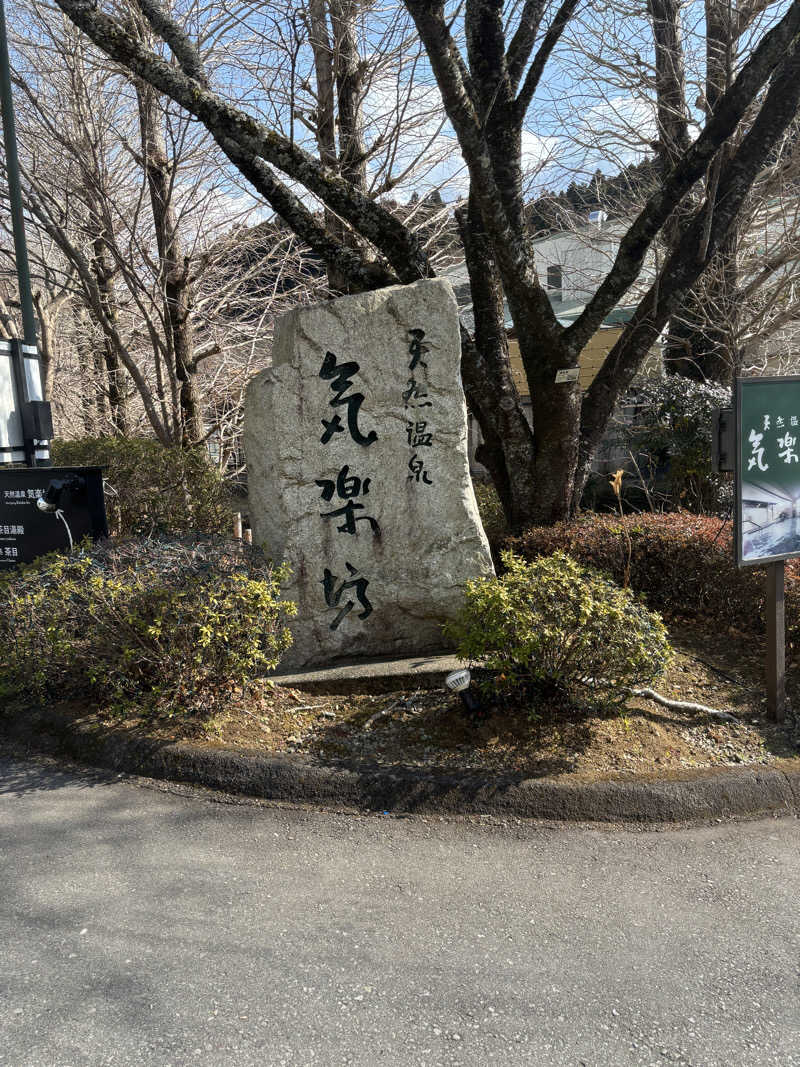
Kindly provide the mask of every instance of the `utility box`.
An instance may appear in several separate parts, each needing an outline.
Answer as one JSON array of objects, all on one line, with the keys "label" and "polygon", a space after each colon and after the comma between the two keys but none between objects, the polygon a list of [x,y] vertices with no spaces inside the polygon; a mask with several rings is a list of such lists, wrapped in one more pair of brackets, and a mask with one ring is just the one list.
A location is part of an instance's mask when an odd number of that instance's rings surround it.
[{"label": "utility box", "polygon": [[0,468],[0,572],[24,563],[28,563],[45,554],[56,551],[66,552],[88,536],[94,540],[108,536],[103,490],[102,469],[98,467],[41,467],[37,468]]}]

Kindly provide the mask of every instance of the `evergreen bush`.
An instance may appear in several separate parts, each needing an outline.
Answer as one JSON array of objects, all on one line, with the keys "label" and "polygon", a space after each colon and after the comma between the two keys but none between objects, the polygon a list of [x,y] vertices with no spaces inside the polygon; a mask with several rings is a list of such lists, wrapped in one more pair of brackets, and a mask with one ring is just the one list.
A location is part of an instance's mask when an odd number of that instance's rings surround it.
[{"label": "evergreen bush", "polygon": [[499,496],[493,484],[476,480],[473,484],[480,519],[490,544],[494,544],[508,532],[505,516]]},{"label": "evergreen bush", "polygon": [[0,635],[5,653],[0,665],[0,686],[7,695],[31,702],[82,700],[166,711],[218,708],[234,688],[246,685],[249,679],[275,667],[291,640],[285,621],[296,606],[279,598],[284,571],[274,569],[259,550],[238,542],[209,538],[199,540],[161,539],[129,539],[116,546],[81,547],[71,555],[51,555],[0,579]]},{"label": "evergreen bush", "polygon": [[713,473],[711,462],[712,440],[712,414],[714,409],[731,405],[731,389],[715,383],[702,383],[673,374],[665,379],[648,381],[636,390],[636,415],[632,424],[624,429],[625,446],[637,457],[637,464],[653,502],[666,509],[682,508],[701,513],[717,512],[730,506],[732,495],[732,477]]},{"label": "evergreen bush", "polygon": [[160,533],[180,535],[194,530],[202,533],[228,535],[233,521],[228,492],[221,477],[202,446],[186,449],[164,446],[154,439],[140,438],[106,437],[53,441],[50,449],[56,466],[103,466],[106,505],[110,533],[116,536],[139,535],[151,536]]},{"label": "evergreen bush", "polygon": [[528,562],[507,551],[502,554],[503,576],[468,582],[465,605],[458,619],[447,626],[447,632],[457,645],[457,655],[491,674],[492,687],[512,698],[523,699],[543,694],[558,694],[595,705],[610,706],[623,702],[629,696],[624,687],[649,684],[662,672],[672,654],[661,618],[643,606],[632,593],[562,552]]}]

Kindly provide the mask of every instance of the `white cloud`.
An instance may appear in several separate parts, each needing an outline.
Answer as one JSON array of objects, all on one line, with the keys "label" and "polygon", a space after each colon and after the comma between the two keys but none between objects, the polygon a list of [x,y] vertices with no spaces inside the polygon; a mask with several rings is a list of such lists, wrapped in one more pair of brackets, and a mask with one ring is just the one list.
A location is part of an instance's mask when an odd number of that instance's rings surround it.
[{"label": "white cloud", "polygon": [[543,136],[528,130],[522,130],[522,165],[523,173],[529,176],[531,172],[538,171],[551,162],[560,149],[560,139],[553,136]]},{"label": "white cloud", "polygon": [[657,122],[654,102],[643,97],[619,96],[589,108],[578,120],[576,143],[585,147],[589,163],[595,161],[598,167],[607,161],[616,166],[639,162],[644,156],[657,136]]},{"label": "white cloud", "polygon": [[461,162],[459,149],[451,128],[446,119],[437,87],[429,82],[407,80],[398,79],[396,70],[388,70],[381,76],[373,77],[364,105],[364,114],[367,144],[374,144],[379,138],[381,146],[369,163],[371,176],[379,186],[389,177],[399,183],[393,187],[390,195],[405,201],[414,191],[422,195],[436,188],[441,188],[453,180]]},{"label": "white cloud", "polygon": [[566,188],[572,181],[585,182],[598,170],[605,174],[614,174],[652,154],[652,143],[658,134],[654,103],[644,97],[619,95],[606,100],[598,101],[582,109],[570,109],[559,117],[559,126],[551,127],[552,135],[544,139],[552,148],[534,184],[541,190],[545,188],[554,190]]}]

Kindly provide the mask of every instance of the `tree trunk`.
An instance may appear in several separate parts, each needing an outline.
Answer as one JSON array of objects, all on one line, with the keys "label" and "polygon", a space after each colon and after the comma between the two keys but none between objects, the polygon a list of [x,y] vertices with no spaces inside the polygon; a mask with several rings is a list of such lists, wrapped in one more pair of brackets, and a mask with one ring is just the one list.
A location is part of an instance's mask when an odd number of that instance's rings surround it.
[{"label": "tree trunk", "polygon": [[[687,295],[680,309],[670,320],[664,352],[666,370],[699,381],[714,381],[727,385],[731,384],[740,361],[736,343],[738,312],[737,290],[738,282],[737,258],[739,239],[738,225],[734,224],[730,229],[706,275]],[[737,39],[727,0],[706,0],[706,63],[705,108],[708,119],[714,114],[732,81]],[[733,155],[734,146],[729,141],[720,147],[706,180],[707,232],[711,227],[718,206],[719,177]],[[685,97],[685,84],[674,85],[668,102],[680,91]],[[676,235],[674,230],[666,236],[671,247],[675,244]],[[702,246],[699,254],[704,257]]]},{"label": "tree trunk", "polygon": [[[333,172],[343,176],[362,192],[366,189],[366,154],[363,136],[363,119],[361,103],[362,77],[356,28],[357,0],[311,0],[309,8],[310,41],[314,58],[317,100],[315,129],[320,161]],[[365,246],[335,212],[325,207],[325,229],[340,242],[364,256]],[[352,291],[351,281],[345,273],[329,263],[327,269],[329,287],[335,293],[346,293]],[[338,124],[339,146],[337,152],[336,131]]]},{"label": "tree trunk", "polygon": [[476,457],[489,471],[501,501],[510,529],[520,529],[527,523],[535,501],[535,492],[531,474],[535,456],[533,434],[526,418],[511,371],[504,317],[503,293],[491,245],[486,234],[474,197],[470,197],[467,208],[457,209],[456,214],[469,273],[475,326],[473,341],[465,331],[462,335],[462,378],[470,409],[480,425],[483,440]]},{"label": "tree trunk", "polygon": [[42,395],[43,399],[49,402],[52,398],[52,386],[54,326],[51,316],[43,305],[40,292],[36,292],[33,297],[39,328],[39,342],[38,349]]},{"label": "tree trunk", "polygon": [[334,46],[334,64],[338,109],[340,171],[344,179],[363,192],[366,188],[366,148],[364,140],[362,102],[363,80],[356,25],[356,18],[359,5],[358,0],[330,0],[330,7]]},{"label": "tree trunk", "polygon": [[[334,66],[334,53],[329,31],[327,0],[311,0],[309,7],[310,41],[314,60],[316,81],[316,99],[315,132],[320,161],[334,173],[339,169],[335,132],[336,108]],[[328,283],[332,292],[346,292],[348,288],[348,278],[330,263],[327,267]],[[326,206],[324,214],[326,230],[340,241],[346,228],[340,218]]]},{"label": "tree trunk", "polygon": [[190,317],[192,298],[188,261],[184,256],[179,227],[172,199],[171,167],[167,156],[157,95],[149,86],[140,83],[137,87],[142,148],[159,253],[168,347],[171,352],[178,389],[179,410],[176,414],[178,424],[179,442],[183,447],[191,447],[203,438],[203,426],[197,387],[193,329]]},{"label": "tree trunk", "polygon": [[[102,352],[107,390],[109,417],[113,434],[125,437],[129,431],[129,423],[127,403],[127,392],[124,377],[124,371],[112,339],[104,332]],[[113,269],[108,260],[105,241],[102,234],[95,237],[92,243],[93,255],[91,264],[100,296],[103,312],[112,326],[117,325],[117,308]]]},{"label": "tree trunk", "polygon": [[[494,182],[503,210],[503,225],[498,227],[492,197],[481,196],[471,169],[470,229],[481,235],[470,274],[473,296],[478,292],[485,306],[491,303],[491,290],[497,290],[496,320],[503,329],[503,289],[508,300],[531,397],[533,433],[528,426],[511,378],[507,351],[491,335],[483,345],[500,386],[489,403],[495,416],[506,405],[503,422],[495,427],[488,411],[482,416],[493,432],[490,438],[493,453],[502,449],[507,486],[504,490],[506,516],[513,529],[532,523],[548,524],[570,517],[578,449],[579,419],[579,391],[573,383],[553,389],[556,371],[578,361],[560,340],[561,332],[544,291],[531,269],[534,259],[525,219],[521,158],[522,127],[512,78],[506,71],[504,33],[499,5],[475,4],[466,7],[466,37],[473,91]],[[512,267],[506,254],[512,248],[527,267],[521,272]],[[506,376],[512,389],[502,391]],[[476,342],[481,337],[476,314]]]},{"label": "tree trunk", "polygon": [[72,309],[75,341],[74,345],[77,356],[80,379],[79,383],[81,412],[84,432],[89,437],[96,436],[108,415],[103,409],[105,405],[105,395],[98,386],[97,373],[97,363],[99,353],[88,337],[87,313],[84,309],[78,310],[73,304]]},{"label": "tree trunk", "polygon": [[[335,83],[336,99],[336,124],[338,128],[339,150],[335,168],[352,187],[364,193],[367,187],[366,150],[364,139],[362,99],[363,87],[363,70],[359,52],[356,20],[359,7],[359,0],[329,0],[333,47],[331,72]],[[359,238],[353,230],[334,216],[331,232],[340,239],[345,246],[357,252],[362,259],[371,258],[367,244]],[[329,282],[334,292],[351,292],[350,280],[335,270],[329,270]],[[326,226],[330,214],[326,211]],[[326,84],[326,95],[331,93]]]}]

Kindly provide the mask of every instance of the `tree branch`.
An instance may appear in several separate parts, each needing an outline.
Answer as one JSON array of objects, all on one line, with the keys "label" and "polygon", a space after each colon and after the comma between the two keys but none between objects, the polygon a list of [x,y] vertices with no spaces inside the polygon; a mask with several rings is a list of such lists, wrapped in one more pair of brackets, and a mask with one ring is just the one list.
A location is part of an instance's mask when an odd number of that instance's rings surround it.
[{"label": "tree branch", "polygon": [[648,201],[621,241],[613,267],[579,317],[565,332],[564,339],[576,356],[596,331],[609,311],[614,307],[638,276],[650,245],[663,224],[691,187],[703,174],[719,148],[733,133],[760,90],[786,55],[793,51],[800,28],[800,0],[793,0],[792,5],[778,24],[764,36],[709,120],[698,138]]},{"label": "tree branch", "polygon": [[276,176],[263,160],[243,151],[238,141],[221,139],[217,142],[228,157],[296,234],[324,259],[327,265],[347,277],[356,289],[367,290],[398,283],[399,279],[378,262],[366,262],[360,254],[335,238],[330,232]]},{"label": "tree branch", "polygon": [[148,49],[117,20],[97,9],[92,0],[56,0],[60,8],[106,54],[198,118],[219,144],[230,147],[237,143],[241,155],[261,158],[300,183],[353,226],[355,230],[383,253],[405,283],[431,275],[430,266],[416,236],[392,215],[285,137],[224,100]]},{"label": "tree branch", "polygon": [[689,135],[685,101],[686,91],[685,69],[680,20],[681,0],[648,0],[648,12],[652,27],[655,47],[655,83],[658,125],[658,153],[664,172],[668,172],[687,150],[691,142]]},{"label": "tree branch", "polygon": [[740,720],[726,711],[712,708],[706,705],[669,698],[649,688],[625,688],[632,696],[648,699],[672,710],[695,712],[706,714],[724,721],[729,721],[739,725]]},{"label": "tree branch", "polygon": [[28,210],[37,217],[45,229],[74,265],[80,279],[96,320],[113,345],[116,352],[136,385],[150,423],[162,444],[172,444],[169,432],[160,419],[153,403],[151,393],[138,366],[130,354],[115,326],[106,314],[90,266],[82,254],[70,240],[62,228],[29,193],[26,198]]},{"label": "tree branch", "polygon": [[510,83],[506,66],[504,29],[500,15],[501,3],[496,0],[467,0],[465,12],[465,25],[469,63],[476,95],[479,100],[479,113],[481,128],[485,129],[498,96],[510,97]]},{"label": "tree branch", "polygon": [[516,108],[517,120],[521,123],[524,119],[525,115],[536,90],[547,62],[552,52],[562,35],[580,0],[563,0],[541,44],[527,73],[521,90],[516,101]]},{"label": "tree branch", "polygon": [[168,45],[184,73],[201,84],[205,89],[209,86],[199,51],[184,31],[167,13],[156,0],[136,0],[138,7],[154,32]]},{"label": "tree branch", "polygon": [[512,92],[516,92],[526,64],[529,59],[539,31],[547,0],[526,0],[517,29],[508,47],[506,60]]},{"label": "tree branch", "polygon": [[489,148],[474,95],[468,93],[461,75],[462,64],[453,59],[459,53],[446,25],[442,6],[419,0],[404,0],[413,18],[434,72],[447,114],[453,126],[470,174],[471,184],[496,256],[504,287],[514,318],[524,325],[532,312],[536,315],[538,329],[556,342],[562,331],[548,299],[538,282],[533,265],[533,259],[524,227],[515,226],[506,207],[508,199],[498,185]]},{"label": "tree branch", "polygon": [[704,257],[699,259],[697,252],[703,239],[706,223],[705,210],[700,207],[684,230],[676,247],[666,261],[661,274],[639,305],[628,327],[609,353],[602,367],[584,396],[581,423],[581,449],[585,459],[597,447],[619,393],[629,385],[649,348],[655,342],[668,318],[675,312],[681,300],[706,268],[728,233],[759,170],[765,154],[778,136],[792,121],[800,104],[800,47],[795,39],[777,69],[758,115],[721,176],[718,191],[718,204]]}]

